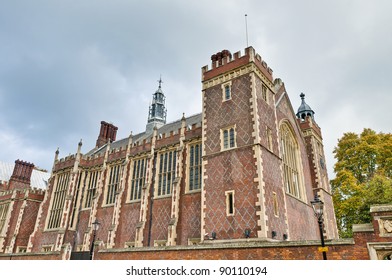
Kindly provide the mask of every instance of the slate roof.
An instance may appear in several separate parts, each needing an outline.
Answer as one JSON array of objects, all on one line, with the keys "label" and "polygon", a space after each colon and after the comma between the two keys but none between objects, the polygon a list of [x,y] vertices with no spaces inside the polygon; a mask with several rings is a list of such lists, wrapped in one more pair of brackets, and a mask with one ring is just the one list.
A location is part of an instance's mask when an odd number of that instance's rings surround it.
[{"label": "slate roof", "polygon": [[[169,123],[168,123],[159,128],[157,132],[158,134],[167,135],[172,131],[178,134],[178,131],[181,127],[181,119],[180,119]],[[201,127],[202,123],[202,113],[197,114],[186,117],[186,125],[189,126],[196,124],[196,127]],[[112,142],[109,149],[119,149],[121,146],[124,150],[128,143],[128,137]],[[152,133],[141,132],[141,133],[132,136],[133,143],[140,142],[145,139],[149,140],[152,134]],[[107,144],[106,144],[99,148],[100,149],[95,149],[95,148],[87,153],[86,156],[90,156],[98,153],[104,150]]]}]

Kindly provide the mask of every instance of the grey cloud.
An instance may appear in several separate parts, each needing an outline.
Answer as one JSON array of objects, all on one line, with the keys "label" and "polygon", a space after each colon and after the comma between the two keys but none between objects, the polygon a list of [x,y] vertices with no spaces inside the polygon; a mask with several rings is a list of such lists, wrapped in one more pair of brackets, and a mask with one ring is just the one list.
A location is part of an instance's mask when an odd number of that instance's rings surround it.
[{"label": "grey cloud", "polygon": [[[3,3],[0,13],[0,145],[11,147],[0,155],[1,160],[10,162],[20,158],[50,169],[55,149],[60,146],[61,156],[75,152],[79,139],[83,138],[85,152],[94,146],[101,120],[112,122],[119,127],[118,138],[126,137],[131,130],[137,133],[144,129],[147,117],[148,104],[161,74],[164,81],[163,89],[167,97],[168,121],[201,111],[201,67],[209,63],[210,55],[225,48],[233,52],[244,49],[246,44],[244,14],[247,14],[249,41],[274,70],[274,76],[283,78],[295,111],[300,104],[299,93],[304,91],[308,103],[316,112],[316,120],[323,129],[329,171],[332,178],[333,148],[344,131],[359,130],[366,125],[378,131],[390,129],[387,123],[391,118],[388,82],[391,76],[392,23],[388,14],[392,5],[387,1],[271,1],[267,2],[253,1],[142,1],[20,1],[16,0]],[[375,99],[384,101],[370,106]]]}]

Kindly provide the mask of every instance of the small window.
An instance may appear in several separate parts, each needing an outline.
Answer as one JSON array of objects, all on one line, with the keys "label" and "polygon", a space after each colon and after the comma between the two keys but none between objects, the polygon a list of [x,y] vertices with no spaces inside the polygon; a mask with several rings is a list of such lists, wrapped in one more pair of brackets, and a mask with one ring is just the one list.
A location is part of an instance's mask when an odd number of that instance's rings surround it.
[{"label": "small window", "polygon": [[272,137],[272,132],[270,128],[268,127],[266,128],[267,144],[267,148],[271,151],[273,150]]},{"label": "small window", "polygon": [[268,102],[267,87],[264,85],[262,85],[262,98],[265,102],[269,103]]},{"label": "small window", "polygon": [[273,196],[273,204],[274,214],[275,216],[279,216],[278,204],[277,195],[274,191]]},{"label": "small window", "polygon": [[231,98],[231,94],[230,87],[231,86],[227,85],[225,87],[225,100],[227,100]]},{"label": "small window", "polygon": [[222,146],[223,150],[230,149],[236,147],[236,142],[235,135],[236,137],[235,131],[235,127],[230,127],[232,128],[227,128],[222,130]]},{"label": "small window", "polygon": [[226,101],[231,99],[232,97],[231,82],[227,83],[226,83],[222,85],[222,91],[223,91],[222,93],[223,101]]},{"label": "small window", "polygon": [[224,194],[226,194],[226,212],[227,216],[231,216],[234,215],[234,191],[228,191]]}]

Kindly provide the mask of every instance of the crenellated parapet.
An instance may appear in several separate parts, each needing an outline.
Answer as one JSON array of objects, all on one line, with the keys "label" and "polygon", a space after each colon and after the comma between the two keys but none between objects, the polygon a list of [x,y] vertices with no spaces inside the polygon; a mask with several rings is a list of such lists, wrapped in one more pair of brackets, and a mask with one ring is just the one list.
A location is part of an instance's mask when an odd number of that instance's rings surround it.
[{"label": "crenellated parapet", "polygon": [[74,166],[76,159],[76,154],[72,154],[64,158],[62,158],[55,163],[54,168],[54,172],[61,170],[68,169],[66,168],[71,168]]},{"label": "crenellated parapet", "polygon": [[268,65],[261,57],[260,55],[256,53],[254,47],[249,47],[245,49],[245,54],[242,56],[240,50],[232,55],[228,50],[224,50],[215,54],[211,56],[211,69],[206,66],[202,67],[202,81],[203,83],[209,79],[214,78],[227,72],[243,66],[251,62],[253,62],[265,77],[273,84],[273,71]]}]

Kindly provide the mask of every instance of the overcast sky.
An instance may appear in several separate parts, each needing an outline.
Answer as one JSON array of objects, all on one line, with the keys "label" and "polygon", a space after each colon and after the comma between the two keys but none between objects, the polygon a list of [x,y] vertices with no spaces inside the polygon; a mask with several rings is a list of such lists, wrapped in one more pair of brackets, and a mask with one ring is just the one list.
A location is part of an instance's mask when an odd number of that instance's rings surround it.
[{"label": "overcast sky", "polygon": [[283,79],[295,111],[300,106],[300,92],[306,93],[306,101],[316,113],[315,119],[322,129],[330,177],[333,177],[333,149],[345,131],[359,132],[368,127],[380,132],[391,132],[392,104],[391,84],[392,78],[392,2],[387,0],[363,1],[358,0],[296,1],[225,0],[220,1],[204,0],[193,1],[173,0],[169,1],[101,0],[33,0],[0,0],[0,161],[13,162],[17,159],[33,162],[37,166],[51,170],[55,149],[60,148],[60,158],[76,152],[78,142],[83,139],[82,153],[94,148],[102,119],[119,127],[117,139],[127,137],[132,130],[135,134],[145,130],[149,103],[158,85],[157,81],[162,74],[162,88],[166,96],[169,121],[201,112],[201,67],[210,63],[210,55],[227,48],[233,53],[246,48],[245,13],[247,17],[249,42],[274,71],[274,77]]}]

